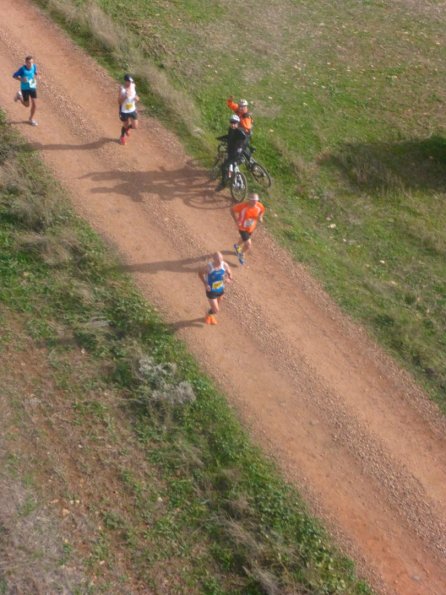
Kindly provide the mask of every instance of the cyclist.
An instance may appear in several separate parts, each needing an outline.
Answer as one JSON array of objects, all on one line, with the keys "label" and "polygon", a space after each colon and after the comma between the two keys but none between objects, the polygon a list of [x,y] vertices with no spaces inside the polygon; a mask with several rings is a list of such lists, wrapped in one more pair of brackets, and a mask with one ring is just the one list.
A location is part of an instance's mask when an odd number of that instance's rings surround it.
[{"label": "cyclist", "polygon": [[130,130],[138,128],[138,117],[136,104],[139,100],[133,78],[128,73],[124,77],[124,85],[121,85],[119,89],[118,101],[119,105],[119,117],[122,123],[121,133],[119,141],[122,145],[126,145],[126,139],[130,134]]},{"label": "cyclist", "polygon": [[264,205],[260,202],[258,194],[253,193],[249,195],[248,201],[231,206],[231,215],[235,222],[239,231],[242,245],[240,245],[240,240],[234,244],[234,248],[241,265],[245,264],[245,255],[251,248],[251,237],[256,227],[258,222],[262,222],[265,211]]},{"label": "cyclist", "polygon": [[231,270],[228,264],[223,259],[221,252],[216,252],[206,266],[199,270],[198,274],[206,289],[206,295],[208,299],[210,307],[205,318],[205,324],[217,325],[216,315],[219,311],[219,304],[224,295],[225,281],[232,282],[233,279]]},{"label": "cyclist", "polygon": [[37,106],[36,102],[37,96],[37,80],[38,74],[37,65],[35,64],[32,56],[28,55],[25,59],[25,64],[23,65],[12,75],[14,79],[20,80],[20,89],[16,94],[14,98],[15,102],[19,101],[25,107],[29,107],[30,103],[31,103],[29,122],[32,126],[37,126],[38,122],[34,118]]},{"label": "cyclist", "polygon": [[229,123],[230,125],[227,134],[216,138],[216,139],[227,143],[227,158],[223,163],[221,169],[221,181],[214,191],[218,192],[224,188],[226,184],[228,170],[230,165],[240,160],[241,156],[246,144],[246,134],[240,127],[240,118],[234,113],[230,118]]}]

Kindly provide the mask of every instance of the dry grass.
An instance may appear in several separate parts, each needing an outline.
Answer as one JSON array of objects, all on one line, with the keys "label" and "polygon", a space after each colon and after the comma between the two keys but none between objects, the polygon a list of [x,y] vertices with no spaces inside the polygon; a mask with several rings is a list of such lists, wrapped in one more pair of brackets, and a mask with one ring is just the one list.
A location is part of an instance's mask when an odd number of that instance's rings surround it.
[{"label": "dry grass", "polygon": [[[0,383],[2,387],[0,394],[0,418],[2,422],[2,430],[0,434],[0,593],[21,594],[73,592],[81,585],[87,588],[87,581],[82,571],[76,563],[64,564],[67,560],[69,532],[62,519],[54,511],[54,506],[50,506],[47,498],[34,483],[34,479],[39,470],[33,446],[40,443],[42,427],[38,428],[32,421],[40,400],[35,394],[30,394],[29,375],[23,375],[24,360],[31,364],[29,354],[17,348],[14,352],[0,353]],[[11,317],[3,320],[3,330],[10,332],[18,339],[16,346],[20,345],[22,337],[15,322],[11,326]],[[39,386],[36,382],[33,387],[38,391]]]},{"label": "dry grass", "polygon": [[88,2],[82,14],[88,27],[94,34],[97,39],[109,50],[114,53],[116,57],[120,56],[122,58],[128,50],[127,46],[128,42],[127,36],[122,28],[116,26],[111,18],[105,13],[101,9],[95,2]]},{"label": "dry grass", "polygon": [[172,83],[164,72],[148,61],[139,59],[138,61],[134,61],[134,72],[137,77],[147,80],[152,91],[162,99],[168,110],[176,114],[179,120],[185,124],[189,132],[193,135],[197,135],[197,123],[201,121],[201,116],[191,98],[180,90],[173,87]]},{"label": "dry grass", "polygon": [[154,491],[160,489],[157,475],[144,460],[128,420],[119,412],[117,395],[88,388],[90,374],[95,372],[94,364],[86,359],[74,343],[66,354],[39,348],[23,332],[23,321],[12,323],[10,313],[6,312],[3,322],[15,341],[0,354],[0,416],[3,425],[0,437],[0,593],[3,593],[1,577],[5,577],[8,594],[107,593],[114,595],[143,592],[138,590],[138,561],[133,559],[126,546],[126,532],[133,536],[141,551],[148,546],[146,522],[135,511],[134,495],[126,494],[119,478],[123,472],[130,473],[142,484],[146,481]]},{"label": "dry grass", "polygon": [[262,556],[264,548],[263,544],[259,542],[251,532],[247,530],[241,522],[230,519],[225,524],[225,528],[232,540],[236,543],[238,547],[242,547],[247,553],[247,558],[251,560],[259,559]]},{"label": "dry grass", "polygon": [[29,230],[40,231],[46,229],[54,223],[61,211],[57,193],[46,192],[51,183],[44,178],[28,179],[23,174],[29,167],[33,167],[36,160],[35,157],[29,156],[28,160],[22,161],[19,168],[14,158],[2,166],[0,179],[1,201],[11,216],[20,224]]},{"label": "dry grass", "polygon": [[[255,566],[247,573],[251,576],[258,581],[259,585],[262,589],[266,595],[285,595],[279,584],[276,577],[270,572],[258,566]],[[299,595],[296,592],[295,595]]]},{"label": "dry grass", "polygon": [[74,255],[79,252],[80,247],[78,239],[72,234],[66,233],[55,235],[47,235],[31,231],[29,232],[24,232],[17,237],[17,245],[18,249],[32,254],[41,258],[47,264],[51,266],[55,266],[67,263],[72,260]]}]

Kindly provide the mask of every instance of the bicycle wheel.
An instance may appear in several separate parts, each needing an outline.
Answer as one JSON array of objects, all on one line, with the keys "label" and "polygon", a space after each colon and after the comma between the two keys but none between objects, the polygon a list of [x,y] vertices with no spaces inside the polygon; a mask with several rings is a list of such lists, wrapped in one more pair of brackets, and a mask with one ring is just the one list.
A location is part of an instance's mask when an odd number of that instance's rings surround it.
[{"label": "bicycle wheel", "polygon": [[266,169],[261,165],[256,162],[251,166],[250,170],[256,182],[264,188],[270,188],[272,181],[270,176]]},{"label": "bicycle wheel", "polygon": [[236,172],[233,177],[231,181],[230,188],[232,198],[237,202],[244,200],[247,194],[247,180],[245,175],[241,172]]}]

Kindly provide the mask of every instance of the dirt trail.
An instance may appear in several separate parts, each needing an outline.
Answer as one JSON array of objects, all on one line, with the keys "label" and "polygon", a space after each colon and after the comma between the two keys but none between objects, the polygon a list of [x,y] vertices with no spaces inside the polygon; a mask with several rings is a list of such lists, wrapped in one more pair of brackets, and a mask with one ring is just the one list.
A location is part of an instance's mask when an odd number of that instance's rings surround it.
[{"label": "dirt trail", "polygon": [[[276,459],[288,478],[302,490],[318,514],[322,515],[378,591],[394,594],[443,594],[446,589],[446,423],[405,373],[374,345],[362,330],[343,316],[314,281],[260,230],[255,240],[255,251],[246,267],[238,268],[230,250],[237,235],[228,211],[229,198],[214,194],[203,173],[193,167],[174,136],[146,116],[126,147],[117,145],[116,85],[102,69],[78,49],[27,0],[4,1],[0,29],[0,68],[4,77],[0,92],[0,103],[20,131],[39,149],[48,165],[71,193],[76,210],[121,252],[124,268],[132,273],[141,290],[159,309],[226,393],[259,444]],[[205,327],[202,322],[206,301],[195,271],[212,250],[221,248],[234,268],[236,281],[228,293],[218,327]],[[11,101],[17,86],[9,76],[31,51],[41,70],[37,129],[25,124],[29,113]]]}]

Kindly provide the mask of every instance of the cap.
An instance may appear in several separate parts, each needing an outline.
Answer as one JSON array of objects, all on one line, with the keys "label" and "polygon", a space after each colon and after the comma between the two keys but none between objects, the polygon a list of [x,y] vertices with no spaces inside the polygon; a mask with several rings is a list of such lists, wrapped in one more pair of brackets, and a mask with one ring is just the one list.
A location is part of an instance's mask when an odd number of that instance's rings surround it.
[{"label": "cap", "polygon": [[124,81],[133,82],[134,82],[134,80],[129,74],[125,74],[124,77]]},{"label": "cap", "polygon": [[240,108],[241,107],[247,107],[248,105],[248,101],[245,99],[240,99],[238,104]]}]

